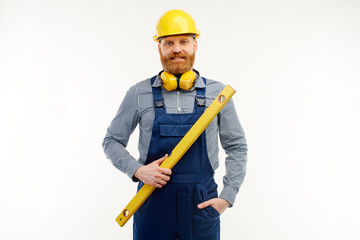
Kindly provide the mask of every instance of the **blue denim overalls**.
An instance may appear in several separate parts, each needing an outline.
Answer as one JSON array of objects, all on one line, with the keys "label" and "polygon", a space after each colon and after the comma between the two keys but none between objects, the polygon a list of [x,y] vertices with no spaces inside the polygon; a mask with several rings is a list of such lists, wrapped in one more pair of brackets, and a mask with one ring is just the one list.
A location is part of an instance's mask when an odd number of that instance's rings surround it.
[{"label": "blue denim overalls", "polygon": [[[214,180],[214,172],[210,164],[207,152],[205,132],[202,134],[172,170],[172,174],[168,183],[161,188],[157,188],[143,204],[134,215],[134,240],[216,240],[220,239],[220,219],[219,214],[214,208],[210,207],[201,210],[197,208],[198,204],[212,198],[218,197],[217,190],[217,185]],[[164,100],[162,96],[161,87],[153,87],[152,90],[154,98],[155,110],[155,116],[150,144],[147,159],[145,164],[148,164],[162,157],[167,153],[170,154],[172,150],[202,114],[205,108],[205,94],[206,88],[198,88],[195,100],[193,113],[189,114],[167,114],[164,104]],[[138,186],[138,190],[144,185],[141,181]],[[156,76],[151,79],[152,86]],[[205,84],[207,80],[203,77]]]}]

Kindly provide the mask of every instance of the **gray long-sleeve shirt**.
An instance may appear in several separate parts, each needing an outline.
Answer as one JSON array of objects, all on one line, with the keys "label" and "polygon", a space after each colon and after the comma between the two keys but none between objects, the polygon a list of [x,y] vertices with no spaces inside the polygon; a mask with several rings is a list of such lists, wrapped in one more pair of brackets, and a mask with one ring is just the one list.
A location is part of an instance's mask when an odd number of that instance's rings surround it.
[{"label": "gray long-sleeve shirt", "polygon": [[[146,159],[152,133],[153,122],[155,117],[152,88],[149,78],[133,86],[127,91],[126,95],[108,129],[103,142],[103,148],[106,155],[112,162],[114,166],[126,174],[133,180],[133,176],[137,169],[143,165]],[[232,206],[244,178],[246,170],[247,154],[247,145],[244,132],[239,122],[233,101],[231,99],[205,130],[206,132],[207,149],[210,163],[214,171],[219,165],[218,150],[218,135],[221,144],[227,155],[225,161],[226,173],[223,179],[224,187],[219,197],[228,201]],[[167,91],[162,88],[162,92],[167,113],[175,114],[192,113],[194,105],[194,101],[196,93],[196,88],[205,88],[204,80],[198,74],[193,88],[189,90]],[[213,80],[207,79],[206,90],[206,107],[208,107],[225,86],[223,84]],[[139,137],[138,148],[140,156],[138,160],[131,156],[126,149],[130,135],[135,129],[139,124]],[[154,88],[162,85],[158,75],[153,84]]]}]

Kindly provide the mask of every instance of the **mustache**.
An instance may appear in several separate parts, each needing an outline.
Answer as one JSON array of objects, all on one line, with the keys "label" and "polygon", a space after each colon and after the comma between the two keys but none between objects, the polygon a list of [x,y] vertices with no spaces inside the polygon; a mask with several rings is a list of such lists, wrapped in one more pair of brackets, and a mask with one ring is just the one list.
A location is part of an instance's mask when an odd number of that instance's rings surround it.
[{"label": "mustache", "polygon": [[178,57],[182,58],[186,58],[190,57],[186,54],[178,53],[174,53],[172,54],[168,57],[169,59],[176,58],[180,58]]}]

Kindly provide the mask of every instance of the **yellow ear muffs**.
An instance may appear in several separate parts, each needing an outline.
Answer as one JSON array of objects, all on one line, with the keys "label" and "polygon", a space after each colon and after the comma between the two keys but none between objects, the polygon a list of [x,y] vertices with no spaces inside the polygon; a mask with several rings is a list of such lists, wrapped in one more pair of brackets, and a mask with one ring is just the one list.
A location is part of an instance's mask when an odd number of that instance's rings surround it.
[{"label": "yellow ear muffs", "polygon": [[160,77],[163,83],[163,87],[168,91],[172,91],[177,89],[178,85],[176,77],[172,74],[164,71],[164,72],[161,73]]},{"label": "yellow ear muffs", "polygon": [[[178,82],[176,77],[172,74],[164,71],[164,72],[161,73],[160,77],[163,83],[163,86],[167,91],[171,91],[176,90],[178,86]],[[195,72],[191,71],[190,71],[183,73],[179,81],[179,86],[181,89],[188,90],[193,86],[193,83],[196,78],[196,76]]]},{"label": "yellow ear muffs", "polygon": [[183,73],[181,77],[179,82],[179,86],[181,89],[188,90],[193,86],[193,83],[196,78],[196,76],[195,72],[191,71],[189,71],[184,73]]}]

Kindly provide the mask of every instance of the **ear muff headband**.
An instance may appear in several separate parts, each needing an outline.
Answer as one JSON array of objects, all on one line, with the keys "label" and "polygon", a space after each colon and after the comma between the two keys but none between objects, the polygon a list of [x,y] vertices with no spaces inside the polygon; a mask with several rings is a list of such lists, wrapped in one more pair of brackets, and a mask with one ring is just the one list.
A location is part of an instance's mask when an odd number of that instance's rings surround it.
[{"label": "ear muff headband", "polygon": [[[178,82],[176,77],[172,74],[164,71],[164,72],[161,73],[160,77],[163,83],[163,87],[168,91],[172,91],[177,89],[178,87]],[[195,72],[191,71],[190,71],[183,73],[179,81],[179,87],[184,90],[189,90],[193,85],[194,80],[196,79],[196,75]]]}]

